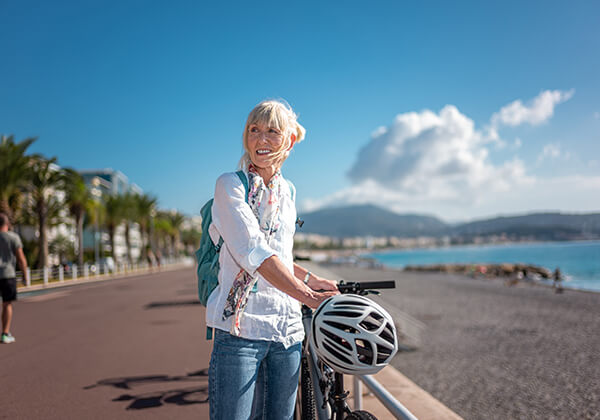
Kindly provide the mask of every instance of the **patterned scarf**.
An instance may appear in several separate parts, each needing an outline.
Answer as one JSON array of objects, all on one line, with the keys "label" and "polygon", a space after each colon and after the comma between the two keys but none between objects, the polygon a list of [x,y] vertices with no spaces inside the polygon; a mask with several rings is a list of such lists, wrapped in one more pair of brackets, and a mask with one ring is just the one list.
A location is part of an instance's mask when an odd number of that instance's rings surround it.
[{"label": "patterned scarf", "polygon": [[[279,169],[272,177],[268,185],[265,185],[263,178],[259,175],[254,166],[250,165],[248,171],[249,184],[248,199],[248,203],[259,223],[260,229],[265,237],[269,244],[274,234],[280,227],[279,219],[282,177]],[[232,326],[230,331],[231,335],[240,336],[241,333],[240,324],[241,317],[247,305],[249,296],[258,279],[258,275],[253,277],[242,268],[235,279],[228,295],[222,317],[225,320],[233,315]]]}]

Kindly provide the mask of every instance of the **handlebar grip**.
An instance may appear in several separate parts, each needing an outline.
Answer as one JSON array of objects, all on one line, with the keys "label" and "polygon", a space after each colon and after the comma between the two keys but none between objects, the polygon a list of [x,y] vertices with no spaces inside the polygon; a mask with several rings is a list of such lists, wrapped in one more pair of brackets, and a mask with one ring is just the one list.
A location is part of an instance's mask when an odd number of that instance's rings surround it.
[{"label": "handlebar grip", "polygon": [[395,281],[391,280],[392,281],[378,281],[360,282],[361,288],[364,289],[391,289],[396,287],[395,285]]}]

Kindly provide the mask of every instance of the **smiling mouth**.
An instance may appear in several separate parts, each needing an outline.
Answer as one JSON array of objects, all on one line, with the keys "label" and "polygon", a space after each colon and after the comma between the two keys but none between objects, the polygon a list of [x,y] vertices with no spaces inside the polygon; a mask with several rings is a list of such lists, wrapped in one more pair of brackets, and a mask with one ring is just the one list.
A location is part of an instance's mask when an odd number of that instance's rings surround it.
[{"label": "smiling mouth", "polygon": [[271,153],[271,151],[267,149],[260,149],[256,151],[256,153],[257,155],[262,156],[267,155]]}]

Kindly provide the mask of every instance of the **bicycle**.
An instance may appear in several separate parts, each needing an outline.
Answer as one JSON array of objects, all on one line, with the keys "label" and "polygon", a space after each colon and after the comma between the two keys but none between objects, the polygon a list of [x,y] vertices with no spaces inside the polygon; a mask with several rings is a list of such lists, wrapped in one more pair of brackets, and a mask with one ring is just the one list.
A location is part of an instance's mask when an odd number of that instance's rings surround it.
[{"label": "bicycle", "polygon": [[[349,392],[344,390],[344,375],[337,372],[320,358],[318,356],[309,337],[311,333],[313,317],[313,312],[307,305],[302,305],[303,323],[306,335],[302,345],[300,380],[298,391],[295,420],[377,420],[376,416],[364,410],[352,411],[346,402]],[[370,293],[379,294],[376,289],[386,289],[395,288],[395,281],[359,282],[345,283],[341,281],[338,285],[341,294],[353,294],[364,296]]]}]

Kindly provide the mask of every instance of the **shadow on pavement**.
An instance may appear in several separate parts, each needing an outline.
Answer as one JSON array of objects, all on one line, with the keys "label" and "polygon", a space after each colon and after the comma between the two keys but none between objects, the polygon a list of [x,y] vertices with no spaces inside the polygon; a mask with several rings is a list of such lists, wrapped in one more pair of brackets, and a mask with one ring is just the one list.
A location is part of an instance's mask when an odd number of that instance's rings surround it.
[{"label": "shadow on pavement", "polygon": [[148,304],[144,306],[144,309],[152,309],[168,307],[182,306],[193,305],[199,305],[200,303],[197,299],[196,300],[180,301],[173,301],[153,302]]},{"label": "shadow on pavement", "polygon": [[159,384],[177,382],[201,382],[195,386],[166,390],[147,392],[138,394],[126,393],[115,398],[111,401],[132,401],[126,408],[128,410],[135,410],[160,407],[166,404],[184,405],[199,404],[203,404],[208,402],[208,369],[204,369],[199,371],[190,373],[184,376],[153,375],[102,379],[95,384],[84,387],[83,389],[87,390],[102,386],[106,386],[120,389],[131,390],[136,387],[153,384]]}]

